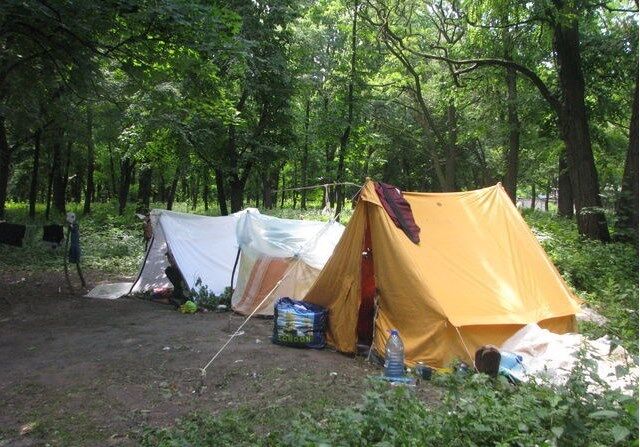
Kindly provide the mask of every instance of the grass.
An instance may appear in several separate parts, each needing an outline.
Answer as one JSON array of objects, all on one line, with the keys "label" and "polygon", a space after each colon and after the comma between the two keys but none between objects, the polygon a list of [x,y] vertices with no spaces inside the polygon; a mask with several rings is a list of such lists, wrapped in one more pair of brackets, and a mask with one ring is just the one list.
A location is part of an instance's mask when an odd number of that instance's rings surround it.
[{"label": "grass", "polygon": [[465,446],[593,446],[638,445],[638,396],[624,396],[615,392],[591,393],[586,385],[593,366],[583,361],[566,385],[558,388],[531,383],[515,387],[502,378],[495,381],[484,375],[465,375],[449,374],[436,377],[435,383],[442,391],[442,403],[429,408],[413,390],[402,387],[390,388],[383,384],[371,382],[360,404],[335,409],[318,407],[313,401],[300,402],[295,412],[272,408],[260,409],[243,408],[218,414],[195,413],[178,421],[172,428],[144,429],[137,437],[142,446],[187,446],[206,445],[229,446],[367,446],[371,445],[384,446],[460,445]]}]

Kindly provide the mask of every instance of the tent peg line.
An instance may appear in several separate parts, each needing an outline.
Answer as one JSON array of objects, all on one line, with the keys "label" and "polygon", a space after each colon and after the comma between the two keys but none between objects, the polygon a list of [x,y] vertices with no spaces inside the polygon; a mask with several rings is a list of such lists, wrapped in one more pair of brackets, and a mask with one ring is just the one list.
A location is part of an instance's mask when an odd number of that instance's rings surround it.
[{"label": "tent peg line", "polygon": [[[204,384],[202,383],[206,377],[206,372],[209,367],[239,333],[246,324],[257,312],[267,300],[278,288],[291,271],[293,271],[294,263],[291,264],[281,278],[271,290],[266,295],[263,299],[245,319],[236,330],[216,353],[212,357],[203,368],[200,368],[201,374],[201,389]],[[305,243],[305,245],[298,251],[298,255],[304,251],[311,242],[316,240],[324,231],[328,227],[330,223],[336,222],[342,212],[333,217],[315,236]],[[357,193],[353,196],[352,200],[360,193],[364,185],[359,187],[359,188]]]}]

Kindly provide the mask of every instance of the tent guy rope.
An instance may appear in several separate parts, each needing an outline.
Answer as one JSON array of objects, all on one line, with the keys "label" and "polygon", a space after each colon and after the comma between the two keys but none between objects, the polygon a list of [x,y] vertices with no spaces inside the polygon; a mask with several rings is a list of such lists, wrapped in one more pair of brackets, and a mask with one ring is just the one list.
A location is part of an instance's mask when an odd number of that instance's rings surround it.
[{"label": "tent guy rope", "polygon": [[[203,368],[200,369],[201,373],[201,380],[205,379],[207,370],[211,365],[220,355],[224,351],[234,338],[240,334],[241,330],[278,288],[282,282],[289,274],[292,271],[295,264],[291,263],[284,274],[276,284],[265,296],[262,300],[245,319],[236,330],[222,346],[212,357]],[[311,242],[315,242],[321,234],[323,234],[329,226],[339,218],[342,213],[342,210],[341,213],[331,219],[313,238],[309,239],[299,251],[297,257],[300,253],[304,253],[305,249],[311,245]],[[360,186],[357,193],[352,197],[352,201],[361,191],[364,186]]]}]

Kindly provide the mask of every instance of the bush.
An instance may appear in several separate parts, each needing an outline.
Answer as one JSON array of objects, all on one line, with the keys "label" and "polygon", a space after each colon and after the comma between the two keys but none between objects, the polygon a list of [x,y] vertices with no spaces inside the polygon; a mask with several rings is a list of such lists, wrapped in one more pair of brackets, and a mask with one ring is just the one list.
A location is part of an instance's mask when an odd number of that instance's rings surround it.
[{"label": "bush", "polygon": [[559,387],[529,383],[513,386],[503,378],[493,380],[483,374],[467,375],[448,374],[436,376],[435,383],[443,389],[442,403],[434,408],[427,407],[411,389],[404,387],[389,388],[387,384],[376,381],[371,383],[371,390],[365,394],[362,404],[337,410],[326,409],[320,414],[307,413],[305,408],[297,408],[298,412],[289,425],[264,437],[258,435],[254,422],[260,409],[247,409],[236,412],[227,412],[217,417],[201,413],[182,420],[172,429],[146,429],[141,439],[144,446],[251,445],[313,446],[322,445],[367,446],[421,446],[425,445],[442,446],[450,445],[471,446],[591,446],[638,445],[638,396],[636,383],[631,397],[602,387],[596,394],[588,384],[593,382],[594,364],[582,358],[565,386]]},{"label": "bush", "polygon": [[580,238],[574,221],[556,217],[548,213],[527,211],[524,216],[541,241],[542,245],[569,285],[573,287],[577,295],[589,305],[608,319],[608,324],[602,325],[587,323],[581,325],[581,332],[595,338],[608,334],[618,338],[631,353],[638,353],[638,251],[636,246],[630,243],[613,242],[607,244]]}]

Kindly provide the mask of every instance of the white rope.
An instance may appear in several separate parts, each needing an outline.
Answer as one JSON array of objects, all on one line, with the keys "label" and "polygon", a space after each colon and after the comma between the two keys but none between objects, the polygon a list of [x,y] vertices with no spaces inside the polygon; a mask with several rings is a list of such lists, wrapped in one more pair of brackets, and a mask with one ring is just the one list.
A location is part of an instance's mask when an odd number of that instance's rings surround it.
[{"label": "white rope", "polygon": [[477,368],[475,364],[475,360],[473,356],[471,354],[459,330],[457,326],[453,325],[460,338],[462,342],[464,348],[471,361],[473,367],[477,372]]},{"label": "white rope", "polygon": [[280,192],[297,191],[313,189],[322,188],[328,189],[328,187],[333,186],[354,186],[360,188],[363,186],[355,183],[349,182],[332,182],[334,183],[329,183],[298,187],[288,188],[272,190],[272,192]]},{"label": "white rope", "polygon": [[[246,318],[231,336],[224,345],[220,348],[203,368],[201,368],[201,376],[203,379],[206,375],[206,370],[224,350],[239,333],[246,324],[249,321],[281,284],[283,280],[287,277],[292,270],[295,264],[292,262],[278,282]],[[343,211],[333,218],[312,238],[307,241],[303,246],[294,256],[296,258],[305,251],[305,249],[309,246],[311,242],[315,242],[320,235],[324,233],[324,231],[340,217]],[[361,185],[358,191],[353,197],[352,200],[359,194],[363,187]]]}]

